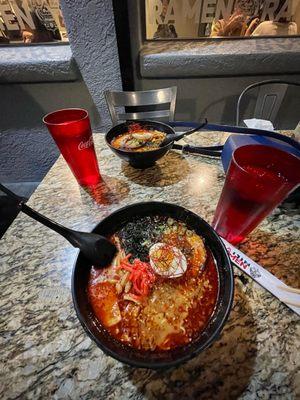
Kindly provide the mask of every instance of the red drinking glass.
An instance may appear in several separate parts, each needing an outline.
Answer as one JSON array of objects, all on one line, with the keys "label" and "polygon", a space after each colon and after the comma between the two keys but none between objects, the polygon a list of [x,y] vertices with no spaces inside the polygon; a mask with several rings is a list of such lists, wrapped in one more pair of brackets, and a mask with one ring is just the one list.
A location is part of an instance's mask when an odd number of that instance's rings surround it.
[{"label": "red drinking glass", "polygon": [[43,120],[70,168],[80,185],[88,186],[97,184],[100,180],[100,175],[94,145],[88,112],[83,109],[75,109],[64,109],[52,112],[46,115]]},{"label": "red drinking glass", "polygon": [[235,150],[229,167],[227,173],[224,186],[217,206],[212,225],[218,234],[233,244],[239,243],[278,205],[288,196],[290,192],[300,184],[300,158],[291,154],[273,147],[261,145],[246,145]]}]

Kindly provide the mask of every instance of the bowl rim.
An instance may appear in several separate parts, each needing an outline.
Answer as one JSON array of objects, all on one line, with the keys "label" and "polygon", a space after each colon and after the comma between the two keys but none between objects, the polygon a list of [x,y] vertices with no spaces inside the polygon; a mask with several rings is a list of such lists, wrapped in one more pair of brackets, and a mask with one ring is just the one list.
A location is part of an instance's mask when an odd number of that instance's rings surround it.
[{"label": "bowl rim", "polygon": [[77,300],[75,288],[75,273],[80,254],[80,251],[78,250],[75,261],[73,265],[71,281],[71,289],[73,305],[78,319],[80,322],[82,327],[89,337],[104,353],[125,364],[136,368],[157,369],[170,368],[186,362],[193,358],[211,345],[222,330],[229,316],[232,307],[234,295],[234,277],[233,268],[226,248],[222,240],[216,232],[207,222],[194,212],[182,206],[172,203],[156,201],[144,201],[130,204],[117,209],[108,215],[95,225],[91,232],[93,232],[101,224],[113,215],[121,213],[129,208],[139,207],[144,205],[148,205],[152,203],[159,205],[170,206],[175,206],[180,209],[193,215],[202,221],[203,224],[206,225],[211,232],[222,249],[224,257],[227,262],[229,276],[230,280],[229,285],[229,300],[225,307],[224,313],[219,323],[217,328],[211,336],[206,339],[204,343],[192,352],[188,352],[184,355],[174,360],[168,361],[157,361],[151,365],[145,361],[137,360],[133,361],[113,350],[105,346],[99,338],[92,333],[81,313],[79,303]]},{"label": "bowl rim", "polygon": [[173,131],[173,135],[175,132],[174,130],[171,126],[166,123],[158,121],[152,120],[126,120],[126,121],[116,125],[112,127],[106,132],[105,137],[106,144],[112,149],[115,151],[120,152],[120,154],[128,155],[129,156],[133,154],[135,155],[138,154],[145,154],[149,155],[154,154],[160,150],[167,149],[171,147],[172,147],[173,143],[172,142],[168,144],[153,150],[149,150],[145,152],[136,152],[128,150],[119,149],[111,145],[111,143],[107,138],[107,137],[112,130],[120,126],[125,125],[130,122],[133,123],[155,123],[160,124],[164,126]]}]

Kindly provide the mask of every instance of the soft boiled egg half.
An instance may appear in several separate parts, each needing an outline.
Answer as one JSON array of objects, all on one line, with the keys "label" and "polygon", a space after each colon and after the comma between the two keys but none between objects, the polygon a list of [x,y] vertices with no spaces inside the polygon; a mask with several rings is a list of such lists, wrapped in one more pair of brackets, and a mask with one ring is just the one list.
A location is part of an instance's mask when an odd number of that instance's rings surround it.
[{"label": "soft boiled egg half", "polygon": [[182,276],[186,272],[187,268],[187,262],[186,258],[182,252],[176,247],[163,243],[157,243],[152,245],[149,251],[150,264],[154,272],[162,276],[170,278],[176,278]]}]

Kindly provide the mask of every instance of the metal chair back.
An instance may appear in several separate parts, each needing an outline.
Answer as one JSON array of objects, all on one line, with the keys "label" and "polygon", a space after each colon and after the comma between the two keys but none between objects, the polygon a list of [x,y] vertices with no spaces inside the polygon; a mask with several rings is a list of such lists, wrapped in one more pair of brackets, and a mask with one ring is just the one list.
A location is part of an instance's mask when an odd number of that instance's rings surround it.
[{"label": "metal chair back", "polygon": [[[138,91],[126,91],[122,92],[110,91],[105,91],[105,97],[113,125],[114,126],[121,121],[127,120],[150,119],[155,119],[165,118],[169,121],[174,121],[177,91],[177,87],[171,87],[156,90]],[[147,107],[156,106],[158,105],[166,105],[166,107],[161,106],[159,110],[128,112],[118,113],[115,107],[140,107],[142,106]]]},{"label": "metal chair back", "polygon": [[280,107],[284,98],[289,85],[300,86],[300,84],[295,82],[290,82],[278,80],[266,80],[259,82],[255,83],[245,88],[240,95],[237,103],[236,112],[236,125],[238,126],[240,123],[240,106],[242,101],[247,93],[252,89],[259,87],[259,91],[256,99],[256,103],[253,117],[255,117],[260,119],[271,120],[273,123],[277,115]]}]

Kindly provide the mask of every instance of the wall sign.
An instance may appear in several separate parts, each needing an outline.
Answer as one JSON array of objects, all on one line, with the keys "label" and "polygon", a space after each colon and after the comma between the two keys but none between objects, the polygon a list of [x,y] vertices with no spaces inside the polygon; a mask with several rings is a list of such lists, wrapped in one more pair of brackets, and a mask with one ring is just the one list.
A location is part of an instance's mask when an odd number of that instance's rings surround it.
[{"label": "wall sign", "polygon": [[196,37],[239,36],[278,36],[297,35],[300,22],[300,0],[146,0],[146,25],[147,39],[164,39]]},{"label": "wall sign", "polygon": [[16,43],[22,41],[26,43],[35,42],[62,40],[67,40],[67,35],[65,26],[61,12],[58,0],[0,0],[0,42]]}]

